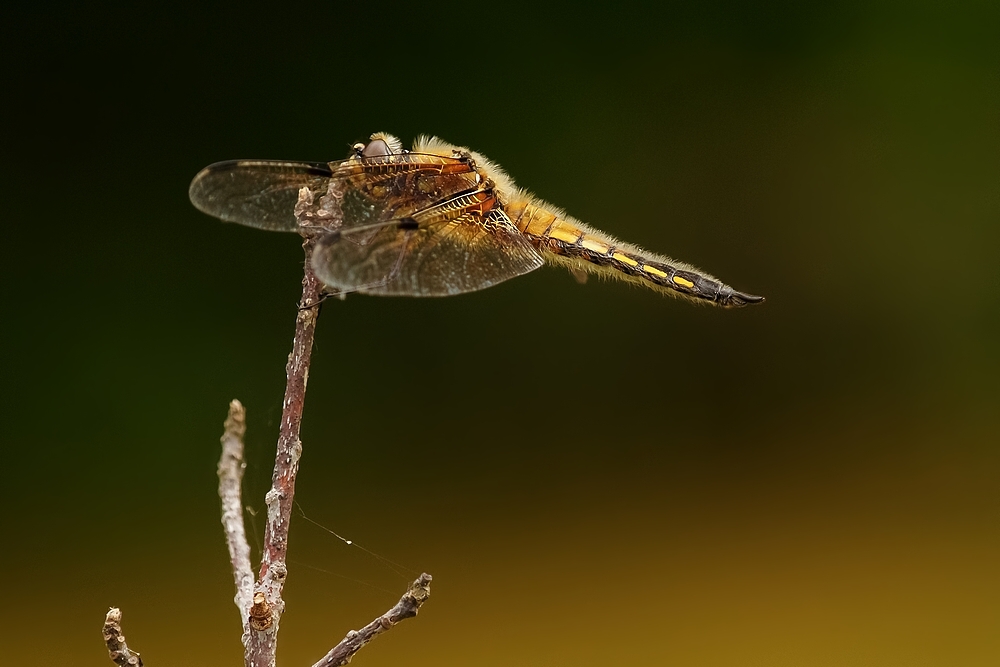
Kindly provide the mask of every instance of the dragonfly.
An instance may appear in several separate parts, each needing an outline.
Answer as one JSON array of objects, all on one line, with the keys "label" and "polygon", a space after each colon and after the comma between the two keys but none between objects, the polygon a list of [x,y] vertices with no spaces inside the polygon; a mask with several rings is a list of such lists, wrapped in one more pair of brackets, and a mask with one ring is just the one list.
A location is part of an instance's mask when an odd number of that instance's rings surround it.
[{"label": "dragonfly", "polygon": [[260,229],[316,235],[311,268],[332,293],[423,297],[448,296],[481,290],[549,264],[566,267],[579,278],[591,274],[617,279],[695,302],[733,308],[765,301],[763,297],[737,291],[698,268],[620,241],[582,223],[517,186],[504,170],[481,154],[434,137],[420,136],[407,151],[396,136],[375,132],[368,142],[355,144],[345,160],[329,162],[238,160],[213,163],[195,176],[188,193],[196,208],[222,220]]}]

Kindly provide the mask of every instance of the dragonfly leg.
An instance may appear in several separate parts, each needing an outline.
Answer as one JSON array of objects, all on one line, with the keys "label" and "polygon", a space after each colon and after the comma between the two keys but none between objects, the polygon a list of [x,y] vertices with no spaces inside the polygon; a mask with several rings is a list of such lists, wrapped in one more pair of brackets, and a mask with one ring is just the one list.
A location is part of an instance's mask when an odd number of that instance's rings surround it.
[{"label": "dragonfly leg", "polygon": [[335,290],[330,291],[323,289],[316,300],[308,304],[300,304],[298,308],[299,311],[311,310],[312,309],[320,306],[327,300],[331,298],[337,298],[343,301],[346,297],[346,293]]}]

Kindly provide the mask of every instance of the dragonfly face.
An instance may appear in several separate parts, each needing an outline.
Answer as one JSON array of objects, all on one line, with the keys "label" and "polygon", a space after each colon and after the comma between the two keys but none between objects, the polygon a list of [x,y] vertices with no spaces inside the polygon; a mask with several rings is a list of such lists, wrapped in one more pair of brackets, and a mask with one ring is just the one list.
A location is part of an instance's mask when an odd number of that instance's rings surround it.
[{"label": "dragonfly face", "polygon": [[198,173],[188,191],[196,208],[223,220],[263,229],[317,235],[312,265],[317,276],[334,291],[399,296],[446,296],[479,290],[533,270],[547,262],[645,285],[658,291],[724,307],[735,307],[763,301],[762,297],[740,293],[698,269],[618,241],[571,218],[514,186],[510,178],[482,155],[433,138],[419,137],[411,151],[405,151],[397,138],[377,132],[367,144],[356,144],[347,160],[325,163],[266,161],[231,161],[214,164]]}]

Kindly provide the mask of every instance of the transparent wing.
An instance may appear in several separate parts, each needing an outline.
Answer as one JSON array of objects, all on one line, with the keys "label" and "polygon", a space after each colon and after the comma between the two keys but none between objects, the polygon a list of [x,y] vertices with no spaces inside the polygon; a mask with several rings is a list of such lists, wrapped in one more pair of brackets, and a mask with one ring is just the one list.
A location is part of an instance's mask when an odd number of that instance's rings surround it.
[{"label": "transparent wing", "polygon": [[305,185],[315,192],[325,192],[332,174],[330,166],[325,163],[244,160],[220,162],[205,168],[194,178],[189,189],[189,198],[199,210],[226,221],[272,231],[296,231],[298,227],[294,214],[299,189]]},{"label": "transparent wing", "polygon": [[342,224],[346,226],[365,225],[406,215],[475,185],[474,164],[468,159],[427,154],[407,153],[349,159],[338,163],[329,163],[247,160],[219,162],[204,169],[192,180],[189,190],[190,201],[201,211],[224,220],[262,229],[280,231],[298,231],[294,210],[300,188],[309,187],[318,197],[326,193],[331,182],[335,180],[344,196],[344,217]]},{"label": "transparent wing", "polygon": [[430,220],[423,226],[412,218],[405,224],[382,225],[369,234],[330,234],[320,239],[314,252],[313,263],[317,276],[327,285],[341,291],[390,296],[446,296],[479,290],[534,270],[544,263],[542,257],[526,238],[513,225],[501,208],[482,213],[471,211],[446,219],[439,210],[417,214]]},{"label": "transparent wing", "polygon": [[482,289],[542,266],[543,259],[498,206],[491,187],[482,183],[473,162],[467,157],[408,153],[354,157],[339,163],[256,161],[232,161],[213,164],[197,175],[188,190],[195,207],[221,219],[267,230],[299,231],[295,210],[300,188],[307,187],[320,196],[319,205],[333,214],[322,223],[327,230],[317,245],[313,261],[317,274],[327,285],[342,291],[387,295],[442,296]]},{"label": "transparent wing", "polygon": [[479,178],[472,163],[466,159],[420,154],[393,155],[359,159],[350,159],[341,164],[335,172],[339,192],[337,199],[341,215],[337,227],[343,234],[362,233],[418,215],[453,199],[459,195],[480,189]]}]

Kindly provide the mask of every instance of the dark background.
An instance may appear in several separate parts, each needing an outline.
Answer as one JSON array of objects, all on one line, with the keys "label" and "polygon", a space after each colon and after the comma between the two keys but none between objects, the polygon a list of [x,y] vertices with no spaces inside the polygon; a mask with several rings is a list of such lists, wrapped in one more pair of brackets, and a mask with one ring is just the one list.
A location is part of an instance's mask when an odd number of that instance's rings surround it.
[{"label": "dark background", "polygon": [[225,405],[236,396],[249,408],[247,503],[260,511],[269,478],[301,269],[298,239],[219,223],[189,206],[187,183],[207,163],[230,158],[338,159],[373,131],[435,134],[482,151],[541,196],[608,233],[705,268],[737,288],[768,296],[766,305],[737,312],[695,307],[627,286],[593,280],[581,287],[562,270],[545,269],[483,292],[439,301],[352,297],[326,306],[320,320],[304,425],[305,450],[297,497],[308,516],[407,568],[399,574],[296,517],[279,654],[281,665],[310,665],[345,634],[388,608],[420,569],[435,574],[434,595],[421,614],[360,653],[358,665],[995,665],[1000,657],[1000,451],[1000,14],[995,3],[682,3],[595,11],[574,4],[282,3],[265,10],[230,2],[111,7],[91,3],[5,11],[2,20],[2,202],[0,361],[3,663],[109,665],[99,630],[108,605],[123,607],[127,637],[151,667],[240,664],[239,621],[218,515],[215,469]]}]

